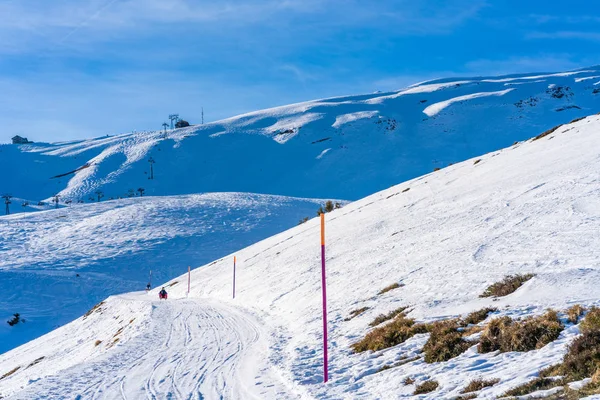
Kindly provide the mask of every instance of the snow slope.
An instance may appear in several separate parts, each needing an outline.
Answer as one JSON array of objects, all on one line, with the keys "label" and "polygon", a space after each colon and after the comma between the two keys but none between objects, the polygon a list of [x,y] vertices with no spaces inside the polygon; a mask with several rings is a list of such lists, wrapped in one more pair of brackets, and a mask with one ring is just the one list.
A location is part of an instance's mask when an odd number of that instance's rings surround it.
[{"label": "snow slope", "polygon": [[[34,205],[59,193],[62,201],[94,201],[96,191],[101,190],[105,199],[127,196],[129,190],[145,189],[147,195],[170,195],[228,191],[262,193],[307,197],[357,199],[400,182],[465,159],[510,145],[551,127],[600,110],[600,90],[591,78],[600,75],[600,68],[592,67],[584,70],[553,74],[525,74],[500,77],[445,79],[421,83],[399,91],[324,99],[254,112],[207,124],[165,132],[140,132],[62,143],[0,146],[0,169],[5,172],[0,178],[0,193],[9,193]],[[13,212],[32,210],[20,200],[13,203]],[[150,179],[150,156],[154,159],[154,179]],[[35,131],[27,135],[35,138]]]},{"label": "snow slope", "polygon": [[0,293],[4,294],[0,299],[0,321],[5,321],[14,313],[20,313],[27,322],[14,328],[9,327],[5,322],[0,322],[0,354],[41,335],[78,317],[96,303],[110,295],[145,288],[151,270],[154,285],[169,279],[187,270],[188,265],[192,266],[205,263],[295,225],[302,217],[314,215],[322,201],[252,194],[221,193],[183,196],[132,198],[26,214],[0,216]]},{"label": "snow slope", "polygon": [[[157,291],[112,297],[87,319],[82,318],[24,346],[0,356],[0,376],[19,368],[0,381],[0,394],[9,399],[45,398],[48,394],[63,398],[244,398],[247,392],[259,398],[388,399],[410,397],[416,386],[400,383],[409,376],[418,384],[429,378],[439,381],[440,387],[422,399],[453,398],[472,378],[501,378],[501,382],[480,392],[479,398],[495,398],[505,391],[534,377],[539,369],[559,361],[579,328],[570,324],[556,341],[534,352],[478,354],[475,347],[448,362],[427,364],[420,358],[401,366],[378,372],[380,368],[404,357],[418,356],[428,334],[417,335],[401,345],[374,353],[352,354],[349,346],[369,331],[368,323],[376,316],[402,306],[411,306],[410,316],[422,322],[460,315],[489,305],[500,308],[497,314],[518,317],[542,313],[548,306],[561,310],[572,304],[600,305],[600,116],[595,115],[560,128],[539,140],[528,141],[458,164],[384,190],[327,215],[327,264],[331,381],[325,385],[321,383],[321,286],[319,221],[315,219],[238,251],[237,297],[231,299],[232,254],[193,271],[191,293],[188,298],[185,274],[167,283],[171,298],[166,302],[156,302]],[[478,297],[488,285],[513,273],[536,273],[535,277],[511,295],[496,300]],[[351,310],[368,305],[368,311],[346,322]],[[382,294],[377,292],[395,281],[405,286]],[[196,335],[206,335],[206,342],[198,343]]]}]

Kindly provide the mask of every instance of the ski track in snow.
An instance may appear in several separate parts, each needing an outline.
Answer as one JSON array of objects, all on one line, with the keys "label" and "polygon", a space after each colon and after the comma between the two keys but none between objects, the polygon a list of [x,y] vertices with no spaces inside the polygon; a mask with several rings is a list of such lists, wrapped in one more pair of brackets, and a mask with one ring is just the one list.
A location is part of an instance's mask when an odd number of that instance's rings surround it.
[{"label": "ski track in snow", "polygon": [[268,347],[264,330],[258,321],[235,308],[207,300],[150,301],[149,294],[154,299],[155,293],[120,296],[122,300],[134,302],[152,302],[151,322],[144,332],[126,342],[126,346],[117,344],[114,350],[105,355],[63,371],[59,377],[49,377],[31,385],[25,390],[6,399],[25,400],[52,398],[100,399],[261,399],[267,398],[288,399],[298,398],[290,388],[286,388],[271,368],[260,363],[262,353],[268,353]]}]

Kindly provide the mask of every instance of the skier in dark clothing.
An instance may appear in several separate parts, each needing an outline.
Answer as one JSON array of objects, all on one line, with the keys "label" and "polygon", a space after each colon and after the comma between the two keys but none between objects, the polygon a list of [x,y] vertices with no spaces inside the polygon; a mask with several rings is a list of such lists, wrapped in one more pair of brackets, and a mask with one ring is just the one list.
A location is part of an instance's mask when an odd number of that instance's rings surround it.
[{"label": "skier in dark clothing", "polygon": [[161,300],[164,299],[166,300],[168,296],[167,292],[166,291],[163,286],[163,288],[159,293],[159,297]]},{"label": "skier in dark clothing", "polygon": [[146,286],[146,290],[149,291],[151,289],[151,285],[149,282]]}]

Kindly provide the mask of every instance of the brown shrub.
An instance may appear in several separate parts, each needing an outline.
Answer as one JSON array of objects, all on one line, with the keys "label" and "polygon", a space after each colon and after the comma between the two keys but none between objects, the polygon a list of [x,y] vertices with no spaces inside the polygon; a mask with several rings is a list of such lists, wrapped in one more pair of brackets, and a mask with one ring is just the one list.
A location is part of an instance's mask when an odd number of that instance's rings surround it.
[{"label": "brown shrub", "polygon": [[562,364],[555,364],[540,370],[538,375],[542,378],[551,377],[561,376],[562,372]]},{"label": "brown shrub", "polygon": [[423,348],[425,362],[430,363],[447,361],[465,352],[473,343],[463,339],[462,333],[458,331],[460,324],[460,320],[448,320],[444,321],[438,321],[428,325],[428,329],[430,336]]},{"label": "brown shrub", "polygon": [[498,311],[498,309],[496,308],[485,308],[480,310],[472,312],[469,314],[467,316],[464,320],[465,323],[475,325],[485,320],[491,312],[492,313]]},{"label": "brown shrub", "polygon": [[519,274],[515,275],[506,276],[502,281],[495,283],[488,287],[480,297],[500,297],[508,295],[514,292],[526,282],[535,276],[534,274],[526,274],[524,275]]},{"label": "brown shrub", "polygon": [[413,394],[416,395],[429,393],[437,389],[439,385],[437,381],[432,380],[428,380],[417,386]]},{"label": "brown shrub", "polygon": [[369,307],[361,307],[363,308],[356,309],[351,311],[349,317],[344,320],[347,321],[348,321],[361,314],[369,309]]},{"label": "brown shrub", "polygon": [[563,125],[558,125],[554,127],[545,131],[539,135],[532,139],[533,141],[538,140],[546,136],[551,134]]},{"label": "brown shrub", "polygon": [[580,317],[584,314],[586,308],[578,304],[571,306],[566,312],[567,316],[567,319],[570,323],[575,324],[579,321]]},{"label": "brown shrub", "polygon": [[403,384],[406,386],[411,385],[415,383],[415,380],[410,377],[406,377],[403,381]]},{"label": "brown shrub", "polygon": [[421,357],[417,356],[411,358],[404,356],[401,359],[393,364],[387,364],[381,367],[378,371],[379,372],[389,369],[401,366],[420,359],[420,358]]},{"label": "brown shrub", "polygon": [[572,381],[584,379],[592,376],[600,367],[600,330],[586,331],[572,342],[568,349],[568,351],[563,360],[562,373]]},{"label": "brown shrub", "polygon": [[43,357],[38,358],[32,362],[26,367],[29,368],[34,366],[41,362],[41,361],[45,359],[45,356],[41,356]]},{"label": "brown shrub", "polygon": [[579,326],[580,331],[584,333],[591,331],[600,331],[600,309],[596,307],[592,307],[587,313],[582,321]]},{"label": "brown shrub", "polygon": [[95,343],[95,347],[99,346],[102,342],[102,340],[96,340]]},{"label": "brown shrub", "polygon": [[4,379],[10,376],[16,372],[22,367],[18,366],[6,373],[1,376],[0,375],[0,380]]},{"label": "brown shrub", "polygon": [[560,386],[566,383],[562,379],[542,378],[538,377],[531,381],[521,385],[508,391],[501,396],[503,397],[522,396],[541,390],[546,390]]},{"label": "brown shrub", "polygon": [[479,353],[485,353],[497,350],[503,352],[516,351],[523,352],[541,348],[558,338],[564,327],[560,321],[556,312],[551,309],[543,315],[535,317],[530,317],[520,321],[515,321],[507,317],[498,318],[491,321],[482,334],[478,348]]},{"label": "brown shrub", "polygon": [[377,351],[397,345],[405,341],[416,334],[427,332],[426,326],[422,324],[415,324],[413,319],[406,318],[402,313],[390,323],[375,329],[370,332],[361,340],[351,346],[355,352],[363,352],[368,350]]},{"label": "brown shrub", "polygon": [[455,400],[470,400],[474,399],[478,397],[478,395],[474,393],[472,393],[470,394],[462,395],[455,398]]},{"label": "brown shrub", "polygon": [[392,319],[400,315],[405,316],[405,315],[404,311],[409,307],[401,307],[397,309],[392,311],[387,314],[381,314],[374,319],[369,325],[369,326],[374,327],[384,322]]},{"label": "brown shrub", "polygon": [[461,392],[462,393],[469,393],[478,391],[483,389],[487,387],[491,387],[500,382],[500,379],[494,379],[486,380],[480,379],[474,380],[469,383]]},{"label": "brown shrub", "polygon": [[101,312],[101,306],[105,304],[105,301],[101,301],[103,302],[98,303],[82,316],[84,320],[93,313],[96,312]]},{"label": "brown shrub", "polygon": [[382,290],[378,292],[378,295],[380,295],[390,291],[397,288],[401,287],[402,286],[398,283],[394,283],[382,289]]}]

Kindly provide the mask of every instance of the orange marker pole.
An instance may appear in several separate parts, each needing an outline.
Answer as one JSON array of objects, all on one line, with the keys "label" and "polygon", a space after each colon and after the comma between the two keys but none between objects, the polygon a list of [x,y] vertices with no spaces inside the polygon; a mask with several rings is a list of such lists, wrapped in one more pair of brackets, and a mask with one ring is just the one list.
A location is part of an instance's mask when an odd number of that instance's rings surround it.
[{"label": "orange marker pole", "polygon": [[236,266],[236,256],[234,256],[233,271],[233,299],[235,299],[235,290]]},{"label": "orange marker pole", "polygon": [[322,269],[322,293],[323,315],[323,339],[324,361],[324,382],[328,382],[328,348],[327,341],[328,343],[327,327],[326,284],[325,251],[325,216],[323,213],[320,215],[321,221],[321,247]]}]

